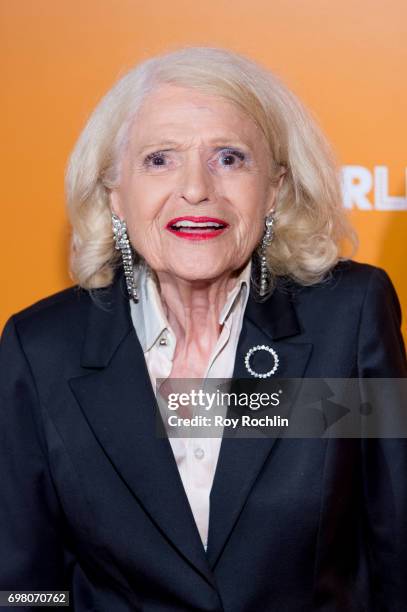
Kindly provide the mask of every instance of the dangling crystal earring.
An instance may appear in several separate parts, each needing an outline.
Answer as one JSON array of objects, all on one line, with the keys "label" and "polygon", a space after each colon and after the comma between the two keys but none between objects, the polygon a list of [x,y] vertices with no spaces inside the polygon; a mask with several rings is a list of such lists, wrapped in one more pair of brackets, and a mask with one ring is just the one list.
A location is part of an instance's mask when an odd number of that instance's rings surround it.
[{"label": "dangling crystal earring", "polygon": [[126,282],[128,292],[130,299],[133,299],[137,304],[139,297],[138,299],[137,289],[134,278],[132,255],[130,242],[127,235],[127,229],[126,222],[120,219],[116,214],[112,213],[111,218],[112,222],[112,226],[115,242],[115,249],[121,251]]},{"label": "dangling crystal earring", "polygon": [[260,286],[259,293],[262,298],[266,296],[270,285],[271,278],[271,273],[267,264],[267,248],[270,244],[273,238],[273,231],[274,217],[272,213],[271,213],[265,217],[265,233],[264,233],[259,251],[260,261]]}]

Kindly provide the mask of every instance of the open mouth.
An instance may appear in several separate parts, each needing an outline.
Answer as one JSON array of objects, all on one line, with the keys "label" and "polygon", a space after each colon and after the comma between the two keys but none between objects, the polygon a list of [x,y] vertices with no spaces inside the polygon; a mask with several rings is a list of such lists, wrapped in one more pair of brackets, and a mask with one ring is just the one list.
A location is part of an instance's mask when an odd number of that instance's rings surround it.
[{"label": "open mouth", "polygon": [[207,217],[184,216],[172,219],[167,223],[166,228],[167,230],[181,238],[196,240],[203,240],[217,237],[227,229],[228,223],[222,219]]}]

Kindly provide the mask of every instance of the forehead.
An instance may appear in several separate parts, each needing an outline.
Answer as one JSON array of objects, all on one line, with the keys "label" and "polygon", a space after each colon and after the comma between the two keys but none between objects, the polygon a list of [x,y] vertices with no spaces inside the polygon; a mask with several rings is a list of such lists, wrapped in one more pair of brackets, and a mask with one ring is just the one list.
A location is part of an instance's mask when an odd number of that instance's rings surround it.
[{"label": "forehead", "polygon": [[253,144],[257,143],[264,135],[253,119],[234,103],[220,96],[206,94],[195,89],[169,84],[163,84],[147,95],[136,114],[132,129],[132,140],[140,141],[155,136],[170,138],[185,135],[204,135],[207,131],[209,136],[239,138]]}]

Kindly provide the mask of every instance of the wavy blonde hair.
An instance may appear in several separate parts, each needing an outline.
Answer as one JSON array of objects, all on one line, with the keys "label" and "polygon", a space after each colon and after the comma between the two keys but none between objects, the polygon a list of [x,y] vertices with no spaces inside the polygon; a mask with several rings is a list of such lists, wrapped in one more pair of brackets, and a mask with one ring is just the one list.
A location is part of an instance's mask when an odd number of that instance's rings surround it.
[{"label": "wavy blonde hair", "polygon": [[303,285],[310,285],[321,281],[326,274],[343,256],[345,245],[352,246],[351,257],[357,248],[357,237],[347,218],[342,202],[338,167],[330,147],[314,120],[296,97],[275,75],[252,60],[225,49],[209,47],[187,47],[143,61],[120,79],[99,103],[89,119],[72,152],[66,174],[67,207],[72,229],[70,252],[70,273],[73,280],[87,290],[111,285],[121,255],[114,249],[108,191],[120,180],[120,162],[125,150],[133,120],[146,95],[162,84],[169,83],[196,89],[204,93],[219,96],[235,104],[256,122],[266,137],[270,150],[270,167],[276,178],[283,169],[285,177],[276,202],[274,239],[268,249],[268,263],[274,276],[287,276]]}]

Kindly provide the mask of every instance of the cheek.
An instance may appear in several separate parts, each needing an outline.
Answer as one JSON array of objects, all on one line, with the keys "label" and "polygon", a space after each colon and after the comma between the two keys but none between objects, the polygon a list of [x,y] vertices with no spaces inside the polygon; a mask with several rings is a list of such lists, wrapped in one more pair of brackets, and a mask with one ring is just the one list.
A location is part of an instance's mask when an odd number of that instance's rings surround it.
[{"label": "cheek", "polygon": [[241,235],[242,239],[252,243],[257,243],[260,239],[264,230],[264,223],[265,217],[268,211],[267,201],[264,190],[254,186],[252,189],[240,192],[235,201],[235,211],[238,218],[238,230]]},{"label": "cheek", "polygon": [[262,234],[263,223],[262,218],[252,215],[247,217],[246,217],[239,228],[238,245],[240,250],[244,251],[245,255],[248,255],[254,251],[260,242]]},{"label": "cheek", "polygon": [[148,199],[140,200],[136,198],[128,209],[127,225],[129,238],[135,250],[153,266],[157,266],[156,258],[161,254],[161,239],[159,217],[159,209],[157,209],[155,200]]},{"label": "cheek", "polygon": [[135,233],[140,234],[144,232],[150,232],[159,222],[164,200],[157,193],[138,187],[137,190],[134,189],[129,192],[129,195],[126,199],[127,216],[128,222]]},{"label": "cheek", "polygon": [[261,199],[261,194],[258,194],[258,197],[245,202],[241,202],[238,213],[239,214],[238,233],[238,241],[241,248],[250,253],[254,251],[259,244],[265,230],[265,218],[268,211],[265,201]]},{"label": "cheek", "polygon": [[121,186],[121,190],[115,194],[116,203],[119,204],[120,212],[127,224],[129,238],[135,250],[154,267],[158,267],[159,261],[162,257],[162,227],[164,220],[162,212],[168,195],[163,181],[150,181],[141,176],[136,177],[126,177]]},{"label": "cheek", "polygon": [[243,175],[237,180],[231,181],[225,181],[223,185],[223,192],[225,196],[243,216],[260,218],[264,216],[267,206],[268,190],[263,177],[256,173]]}]

